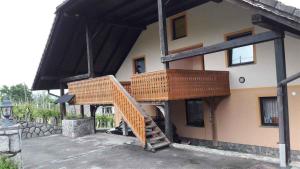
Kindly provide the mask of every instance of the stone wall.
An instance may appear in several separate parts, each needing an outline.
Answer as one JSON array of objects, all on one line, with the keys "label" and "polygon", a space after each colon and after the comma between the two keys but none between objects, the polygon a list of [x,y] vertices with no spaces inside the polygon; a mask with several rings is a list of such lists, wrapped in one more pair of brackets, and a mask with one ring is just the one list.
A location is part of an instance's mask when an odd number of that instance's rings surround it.
[{"label": "stone wall", "polygon": [[22,133],[22,139],[25,139],[37,137],[48,136],[56,134],[61,134],[62,132],[62,128],[59,126],[52,125],[39,123],[31,122],[20,122]]},{"label": "stone wall", "polygon": [[23,165],[21,151],[21,132],[20,125],[18,124],[13,126],[7,127],[0,127],[0,155],[8,157],[13,161],[20,167],[18,168],[22,168]]},{"label": "stone wall", "polygon": [[84,118],[86,119],[82,119],[64,120],[62,122],[62,134],[65,136],[74,138],[79,137],[86,136],[84,135],[94,134],[95,132],[95,127],[94,129],[95,124],[94,120],[91,118]]},{"label": "stone wall", "polygon": [[[266,156],[279,158],[279,152],[278,148],[273,148],[260,146],[252,145],[241,144],[224,142],[218,141],[214,145],[213,141],[209,140],[203,140],[199,139],[189,138],[182,137],[181,140],[183,140],[185,142],[189,141],[191,145],[199,146],[203,146],[216,149],[234,151],[239,152],[252,154],[256,154]],[[296,161],[300,161],[300,151],[296,150],[292,150],[291,152],[291,156],[292,160]]]}]

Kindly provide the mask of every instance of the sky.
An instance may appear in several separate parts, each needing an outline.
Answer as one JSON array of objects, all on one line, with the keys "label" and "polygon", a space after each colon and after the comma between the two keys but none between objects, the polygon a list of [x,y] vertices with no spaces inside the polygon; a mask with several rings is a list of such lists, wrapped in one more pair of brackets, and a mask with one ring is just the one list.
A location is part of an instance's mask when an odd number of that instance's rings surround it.
[{"label": "sky", "polygon": [[[54,14],[56,7],[64,0],[0,0],[0,86],[5,85],[9,86],[21,83],[24,83],[31,87],[33,81],[41,58],[46,44],[55,15]],[[300,0],[280,0],[285,4],[294,6],[300,9]]]}]

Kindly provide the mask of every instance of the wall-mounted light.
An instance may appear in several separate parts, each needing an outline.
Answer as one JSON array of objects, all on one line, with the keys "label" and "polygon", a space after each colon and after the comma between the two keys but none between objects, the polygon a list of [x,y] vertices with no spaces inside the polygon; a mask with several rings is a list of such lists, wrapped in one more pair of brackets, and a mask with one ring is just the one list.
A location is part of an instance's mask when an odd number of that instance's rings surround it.
[{"label": "wall-mounted light", "polygon": [[245,83],[246,80],[245,77],[239,77],[239,81],[241,84]]}]

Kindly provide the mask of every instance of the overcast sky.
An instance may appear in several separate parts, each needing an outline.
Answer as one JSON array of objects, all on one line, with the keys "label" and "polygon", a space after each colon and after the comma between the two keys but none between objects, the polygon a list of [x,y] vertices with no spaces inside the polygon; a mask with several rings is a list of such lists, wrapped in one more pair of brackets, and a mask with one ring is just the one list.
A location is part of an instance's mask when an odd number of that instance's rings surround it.
[{"label": "overcast sky", "polygon": [[[0,86],[5,85],[12,85],[20,83],[26,83],[30,88],[31,86],[39,63],[53,22],[55,9],[63,0],[1,0],[0,3],[0,65]],[[300,0],[281,0],[286,4],[295,6],[300,8]]]}]

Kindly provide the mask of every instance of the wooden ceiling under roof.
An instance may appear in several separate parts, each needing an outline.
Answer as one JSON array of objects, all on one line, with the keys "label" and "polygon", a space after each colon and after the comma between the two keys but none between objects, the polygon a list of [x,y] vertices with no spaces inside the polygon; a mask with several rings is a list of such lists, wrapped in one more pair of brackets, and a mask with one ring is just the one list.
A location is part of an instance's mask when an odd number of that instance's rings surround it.
[{"label": "wooden ceiling under roof", "polygon": [[[65,2],[57,8],[56,17],[41,61],[32,87],[33,90],[43,90],[58,89],[60,85],[60,79],[81,74],[87,73],[87,67],[85,33],[86,22],[88,23],[92,34],[95,76],[101,76],[116,73],[142,31],[147,28],[146,26],[157,21],[157,0],[70,0]],[[178,13],[209,1],[210,0],[170,0],[167,5],[167,15],[169,16]]]},{"label": "wooden ceiling under roof", "polygon": [[[126,57],[142,31],[150,24],[156,22],[158,17],[157,6],[157,0],[67,0],[57,8],[56,17],[43,54],[32,88],[34,90],[41,90],[60,89],[60,79],[88,73],[87,68],[86,45],[85,32],[87,22],[92,35],[92,39],[94,60],[94,70],[96,76],[102,76],[116,73]],[[226,0],[226,1],[250,8],[255,12],[263,15],[281,24],[282,29],[293,33],[300,34],[300,10],[292,7],[286,6],[275,0]],[[167,17],[210,1],[208,0],[166,0],[167,5]],[[255,24],[262,26],[260,20],[257,20]],[[215,2],[220,2],[223,0],[211,0]],[[268,23],[264,20],[262,24]]]}]

